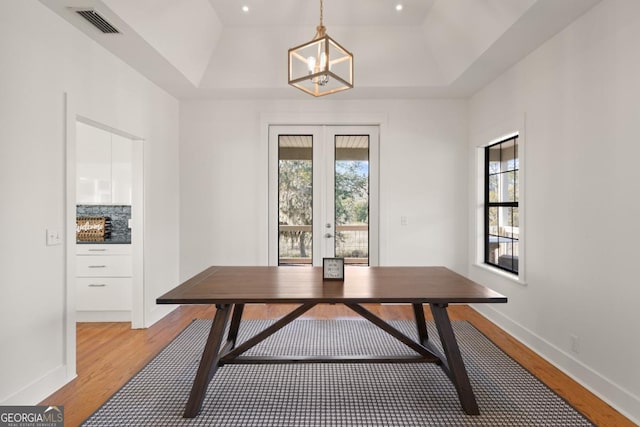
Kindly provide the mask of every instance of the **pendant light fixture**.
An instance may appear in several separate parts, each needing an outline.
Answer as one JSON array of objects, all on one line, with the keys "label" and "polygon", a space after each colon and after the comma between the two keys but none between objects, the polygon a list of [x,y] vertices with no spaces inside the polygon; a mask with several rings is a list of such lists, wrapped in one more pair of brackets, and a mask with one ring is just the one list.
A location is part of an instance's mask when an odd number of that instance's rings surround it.
[{"label": "pendant light fixture", "polygon": [[323,24],[323,0],[320,0],[320,24],[316,28],[316,34],[311,41],[288,50],[288,83],[293,86],[307,93],[317,97],[326,95],[353,88],[353,55],[326,34],[326,29]]}]

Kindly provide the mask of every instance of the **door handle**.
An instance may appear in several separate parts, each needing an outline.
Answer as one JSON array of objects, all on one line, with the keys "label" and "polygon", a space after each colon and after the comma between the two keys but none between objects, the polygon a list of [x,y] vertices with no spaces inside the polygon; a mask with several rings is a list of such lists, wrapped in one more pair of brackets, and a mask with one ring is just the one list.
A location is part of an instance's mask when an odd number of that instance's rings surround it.
[{"label": "door handle", "polygon": [[330,238],[334,237],[331,233],[327,233],[323,236],[326,238]]}]

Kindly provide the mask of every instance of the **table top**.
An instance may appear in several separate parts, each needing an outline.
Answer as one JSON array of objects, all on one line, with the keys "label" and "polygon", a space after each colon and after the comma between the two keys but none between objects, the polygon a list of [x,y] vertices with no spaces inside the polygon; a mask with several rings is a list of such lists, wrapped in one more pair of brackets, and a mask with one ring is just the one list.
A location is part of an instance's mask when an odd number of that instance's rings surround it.
[{"label": "table top", "polygon": [[459,303],[507,303],[507,298],[444,267],[379,267],[345,266],[345,281],[323,281],[322,268],[306,266],[256,267],[241,266],[233,267],[214,267],[205,270],[157,299],[157,304],[234,304],[257,303]]}]

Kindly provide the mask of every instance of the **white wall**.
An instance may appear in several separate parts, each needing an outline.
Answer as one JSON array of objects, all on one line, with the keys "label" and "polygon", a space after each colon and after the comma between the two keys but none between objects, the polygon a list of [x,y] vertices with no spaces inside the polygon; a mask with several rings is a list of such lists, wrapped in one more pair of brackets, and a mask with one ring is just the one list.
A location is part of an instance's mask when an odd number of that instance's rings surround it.
[{"label": "white wall", "polygon": [[0,223],[3,227],[0,252],[0,404],[34,404],[61,386],[74,375],[75,348],[74,327],[67,329],[67,319],[73,320],[73,307],[66,307],[66,245],[46,247],[45,228],[56,228],[64,233],[66,220],[66,188],[65,91],[75,113],[125,132],[144,138],[145,178],[146,280],[148,286],[146,316],[152,320],[161,314],[153,312],[152,300],[162,292],[174,286],[178,276],[178,102],[93,42],[37,1],[5,0],[0,3]]},{"label": "white wall", "polygon": [[[638,125],[640,121],[640,49],[640,3],[636,0],[605,0],[477,94],[470,100],[470,168],[475,168],[474,148],[509,131],[524,130],[525,158],[525,201],[526,287],[471,265],[468,271],[472,278],[508,296],[509,304],[478,308],[511,333],[636,421],[640,420],[640,342],[638,336],[640,290],[637,274],[640,234],[640,182]],[[475,227],[475,194],[470,194],[470,231]],[[571,334],[579,338],[579,353],[571,351]],[[477,255],[471,249],[468,260],[473,261]],[[472,174],[469,188],[476,188]],[[472,236],[468,247],[476,248]]]},{"label": "white wall", "polygon": [[[268,199],[267,124],[308,124],[381,123],[380,146],[380,264],[385,265],[445,265],[462,272],[466,264],[466,160],[467,116],[466,101],[446,100],[420,101],[338,101],[327,99],[311,99],[307,101],[194,101],[181,103],[180,157],[181,167],[181,278],[186,279],[209,265],[266,265],[268,261]],[[400,226],[400,216],[407,216],[408,226]]]},{"label": "white wall", "polygon": [[[640,3],[635,0],[604,0],[587,14],[472,98],[468,108],[465,100],[359,101],[314,100],[304,101],[191,101],[180,104],[37,2],[18,0],[0,1],[0,224],[4,225],[0,253],[0,404],[34,403],[62,385],[72,374],[66,367],[71,358],[66,327],[65,247],[45,245],[45,229],[65,227],[65,92],[69,93],[75,113],[145,139],[146,323],[165,313],[152,305],[156,296],[210,264],[267,264],[267,154],[266,123],[284,119],[301,124],[322,116],[329,123],[343,123],[346,117],[381,123],[380,219],[382,265],[445,265],[463,273],[474,257],[475,240],[475,192],[475,147],[526,123],[526,287],[469,265],[469,276],[509,296],[509,304],[478,309],[634,419],[640,421],[640,345],[635,338],[640,293],[633,268],[640,236],[637,159],[640,153],[635,123],[640,123],[640,55],[635,41],[640,40]],[[580,337],[579,354],[570,352],[570,334]],[[408,216],[408,226],[400,226],[400,216]]]}]

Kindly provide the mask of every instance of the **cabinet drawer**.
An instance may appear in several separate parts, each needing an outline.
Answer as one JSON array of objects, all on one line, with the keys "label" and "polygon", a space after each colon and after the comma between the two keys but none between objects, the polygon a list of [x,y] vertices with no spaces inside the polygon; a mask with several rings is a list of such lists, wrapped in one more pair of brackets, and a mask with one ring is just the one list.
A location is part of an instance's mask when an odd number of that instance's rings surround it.
[{"label": "cabinet drawer", "polygon": [[80,311],[123,311],[132,309],[132,280],[129,278],[78,278],[76,284],[76,308]]},{"label": "cabinet drawer", "polygon": [[127,255],[132,253],[130,244],[76,244],[76,255]]},{"label": "cabinet drawer", "polygon": [[124,255],[102,256],[85,256],[81,255],[76,257],[76,277],[132,277],[132,260],[131,256]]}]

